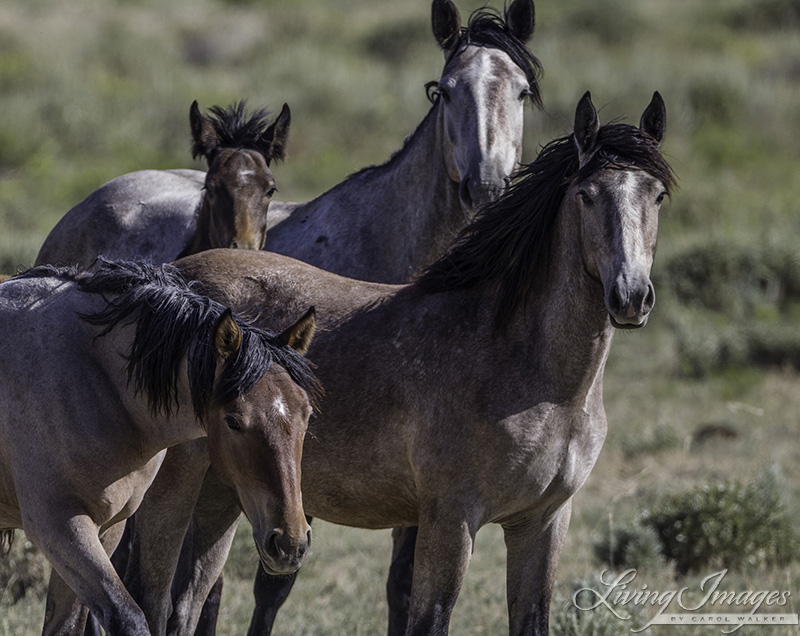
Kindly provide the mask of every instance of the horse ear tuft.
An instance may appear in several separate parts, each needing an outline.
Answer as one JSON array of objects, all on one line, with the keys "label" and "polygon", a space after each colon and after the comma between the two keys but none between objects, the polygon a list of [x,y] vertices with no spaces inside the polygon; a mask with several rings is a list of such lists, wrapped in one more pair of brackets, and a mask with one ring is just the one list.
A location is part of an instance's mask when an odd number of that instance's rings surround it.
[{"label": "horse ear tuft", "polygon": [[242,340],[242,335],[241,330],[233,317],[231,309],[227,308],[217,321],[214,327],[213,334],[214,347],[217,354],[224,359],[228,359],[237,354],[241,346]]},{"label": "horse ear tuft", "polygon": [[281,112],[274,123],[268,127],[266,131],[261,135],[261,140],[269,149],[265,155],[265,159],[268,165],[274,160],[281,161],[285,160],[287,153],[287,147],[289,130],[291,122],[291,113],[288,104],[284,103]]},{"label": "horse ear tuft", "polygon": [[441,48],[446,51],[452,48],[458,40],[461,27],[461,20],[458,10],[451,0],[433,0],[432,7],[432,29],[435,37]]},{"label": "horse ear tuft", "polygon": [[527,42],[532,36],[534,32],[535,22],[535,12],[533,0],[515,0],[505,10],[506,23],[513,34],[522,42]]},{"label": "horse ear tuft", "polygon": [[192,154],[193,158],[197,158],[201,156],[205,157],[209,165],[219,145],[219,138],[217,132],[210,119],[202,115],[199,108],[197,100],[194,100],[190,108],[190,124],[192,136]]},{"label": "horse ear tuft", "polygon": [[297,322],[282,332],[279,337],[284,344],[291,347],[303,355],[307,352],[314,334],[316,326],[315,307],[312,306]]},{"label": "horse ear tuft", "polygon": [[660,147],[665,137],[666,131],[666,108],[663,99],[658,91],[655,91],[650,103],[643,113],[640,120],[640,129],[655,139]]},{"label": "horse ear tuft", "polygon": [[593,150],[599,128],[599,120],[597,112],[592,102],[590,93],[588,90],[583,96],[579,102],[576,111],[574,126],[574,136],[578,151],[581,164],[582,162]]}]

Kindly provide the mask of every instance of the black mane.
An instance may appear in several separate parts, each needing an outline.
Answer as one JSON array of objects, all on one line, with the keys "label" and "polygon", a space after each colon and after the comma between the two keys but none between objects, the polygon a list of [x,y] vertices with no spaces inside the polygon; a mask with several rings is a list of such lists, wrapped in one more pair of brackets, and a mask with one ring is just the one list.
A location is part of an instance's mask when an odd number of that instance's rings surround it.
[{"label": "black mane", "polygon": [[242,332],[242,344],[236,357],[226,362],[215,384],[217,357],[213,344],[214,327],[226,309],[223,305],[196,292],[177,269],[170,265],[155,266],[131,262],[116,263],[100,260],[92,271],[82,273],[75,268],[37,267],[19,277],[55,277],[76,282],[80,291],[111,296],[105,310],[80,316],[91,324],[105,327],[102,336],[120,324],[136,324],[136,334],[127,357],[129,381],[133,380],[136,391],[146,393],[152,413],[169,416],[177,405],[177,385],[182,359],[188,359],[190,389],[195,417],[204,418],[212,405],[232,401],[252,388],[274,363],[283,367],[294,381],[307,392],[313,405],[321,398],[321,389],[306,358],[287,346],[275,335],[254,327],[233,316]]},{"label": "black mane", "polygon": [[514,177],[513,183],[500,198],[484,206],[469,225],[462,230],[452,246],[415,281],[417,287],[427,293],[469,288],[482,281],[497,280],[499,284],[496,306],[496,320],[500,326],[527,300],[533,277],[546,257],[554,222],[566,190],[575,178],[583,179],[604,168],[640,168],[660,180],[668,193],[675,185],[675,175],[660,152],[656,141],[638,128],[627,124],[613,123],[600,127],[593,156],[583,167],[579,166],[577,147],[573,135],[554,140],[544,147],[535,161],[521,168]]},{"label": "black mane", "polygon": [[[446,61],[446,66],[462,51],[468,46],[481,46],[500,50],[507,54],[512,61],[523,70],[530,85],[530,99],[538,108],[542,106],[539,82],[542,72],[542,65],[529,49],[525,43],[515,36],[502,16],[495,10],[487,7],[476,10],[471,14],[466,27],[462,27],[457,41],[450,51]],[[433,82],[428,84],[429,92],[429,97],[436,95],[436,91],[429,88],[437,84]]]},{"label": "black mane", "polygon": [[[220,106],[214,106],[209,109],[210,114],[206,116],[214,128],[219,139],[219,148],[225,148],[254,150],[265,156],[270,156],[273,152],[270,141],[262,138],[263,134],[271,124],[268,120],[270,114],[268,110],[263,108],[248,114],[246,110],[246,99],[229,105],[226,109]],[[192,154],[195,159],[204,154],[201,147],[195,142],[192,148]]]}]

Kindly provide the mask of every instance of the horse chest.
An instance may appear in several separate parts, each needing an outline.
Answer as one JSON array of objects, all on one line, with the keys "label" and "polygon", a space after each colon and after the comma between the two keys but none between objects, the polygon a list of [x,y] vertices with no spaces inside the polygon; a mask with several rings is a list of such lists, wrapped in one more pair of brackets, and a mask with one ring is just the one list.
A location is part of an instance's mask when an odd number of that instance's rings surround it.
[{"label": "horse chest", "polygon": [[499,492],[494,493],[497,509],[493,516],[506,516],[538,510],[545,514],[553,511],[575,494],[585,481],[594,465],[605,437],[606,425],[604,413],[560,408],[553,405],[543,405],[524,416],[511,418],[500,425],[504,447],[505,461],[497,464]]}]

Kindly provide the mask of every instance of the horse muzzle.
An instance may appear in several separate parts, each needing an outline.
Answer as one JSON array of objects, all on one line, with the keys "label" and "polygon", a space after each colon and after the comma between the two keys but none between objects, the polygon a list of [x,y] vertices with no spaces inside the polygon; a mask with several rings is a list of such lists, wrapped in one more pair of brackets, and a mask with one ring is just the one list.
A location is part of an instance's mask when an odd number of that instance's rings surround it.
[{"label": "horse muzzle", "polygon": [[650,313],[655,303],[655,292],[651,281],[646,277],[633,284],[618,280],[606,294],[605,304],[612,324],[617,329],[634,329],[642,327],[646,324]]},{"label": "horse muzzle", "polygon": [[311,545],[311,527],[306,524],[306,532],[296,539],[279,527],[271,529],[263,541],[256,540],[256,545],[262,566],[267,573],[273,575],[284,575],[293,573],[299,569]]},{"label": "horse muzzle", "polygon": [[459,185],[459,198],[462,208],[466,215],[472,215],[481,207],[498,198],[502,192],[505,182],[484,181],[466,176],[461,181]]}]

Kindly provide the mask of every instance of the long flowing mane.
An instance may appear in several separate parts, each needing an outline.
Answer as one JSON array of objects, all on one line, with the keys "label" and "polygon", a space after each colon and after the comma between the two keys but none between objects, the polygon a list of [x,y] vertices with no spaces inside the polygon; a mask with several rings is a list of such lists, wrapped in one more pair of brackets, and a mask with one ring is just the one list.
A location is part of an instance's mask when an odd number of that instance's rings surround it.
[{"label": "long flowing mane", "polygon": [[129,382],[133,381],[136,391],[145,393],[153,414],[171,415],[177,407],[177,384],[183,358],[188,360],[190,392],[196,417],[203,419],[212,405],[232,401],[252,388],[274,363],[284,368],[294,382],[307,392],[312,403],[316,405],[321,396],[321,388],[306,358],[281,342],[278,336],[252,326],[234,316],[242,334],[242,341],[238,354],[225,362],[219,377],[215,383],[218,358],[212,343],[215,325],[226,309],[223,305],[196,292],[177,269],[170,265],[154,266],[144,263],[124,262],[116,263],[100,260],[94,269],[85,273],[73,268],[59,268],[45,265],[28,271],[18,277],[40,277],[53,276],[77,283],[79,289],[87,293],[102,294],[107,302],[106,309],[80,316],[91,324],[105,327],[101,337],[120,324],[136,324],[136,333],[127,357]]},{"label": "long flowing mane", "polygon": [[[245,149],[256,151],[266,156],[270,156],[273,151],[269,142],[263,138],[263,134],[269,126],[269,111],[262,108],[248,114],[246,108],[246,100],[241,100],[226,107],[214,106],[209,109],[209,119],[217,134],[221,148]],[[200,143],[194,142],[192,148],[192,154],[195,159],[204,154]]]},{"label": "long flowing mane", "polygon": [[633,167],[643,169],[661,181],[668,193],[676,185],[674,173],[660,152],[656,141],[638,128],[627,124],[613,123],[600,127],[593,156],[584,166],[580,166],[574,135],[557,139],[544,146],[536,160],[520,169],[515,176],[512,184],[500,198],[486,205],[469,225],[463,229],[451,247],[415,281],[417,287],[427,293],[468,288],[484,281],[495,280],[499,283],[496,305],[496,322],[501,326],[528,299],[533,277],[546,259],[554,222],[566,191],[573,180],[584,179],[604,168],[623,169]]}]

